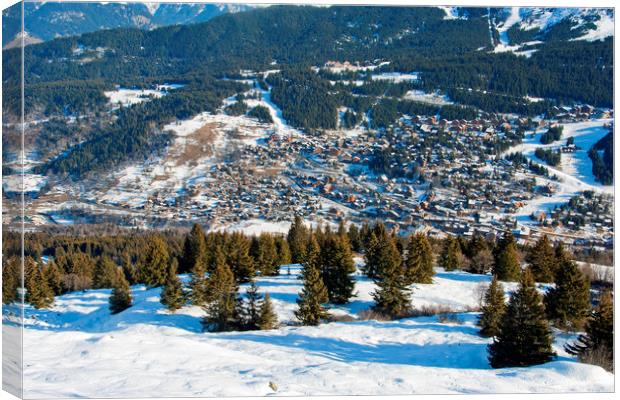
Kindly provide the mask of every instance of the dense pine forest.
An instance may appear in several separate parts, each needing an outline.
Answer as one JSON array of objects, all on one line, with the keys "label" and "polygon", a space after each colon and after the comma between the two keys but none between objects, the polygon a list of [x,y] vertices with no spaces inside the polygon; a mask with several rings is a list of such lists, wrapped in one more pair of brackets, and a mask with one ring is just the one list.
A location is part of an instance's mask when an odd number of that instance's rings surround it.
[{"label": "dense pine forest", "polygon": [[[250,237],[238,232],[205,232],[197,223],[187,234],[180,231],[139,231],[127,233],[95,235],[36,233],[26,235],[24,268],[25,300],[37,309],[53,306],[55,295],[95,288],[114,288],[110,297],[110,313],[118,313],[132,306],[131,285],[141,284],[151,287],[162,287],[161,302],[172,312],[190,303],[204,308],[203,324],[206,331],[273,329],[279,326],[268,295],[259,295],[253,282],[257,278],[287,273],[283,268],[292,263],[302,264],[303,287],[298,299],[297,320],[305,326],[329,322],[329,305],[347,304],[355,295],[355,254],[364,255],[363,274],[376,284],[375,303],[366,315],[375,319],[398,319],[430,313],[415,307],[415,292],[411,292],[411,284],[432,283],[436,265],[447,271],[461,270],[476,274],[492,274],[494,278],[485,295],[479,322],[481,335],[495,338],[489,348],[489,360],[493,367],[535,365],[551,360],[554,356],[551,348],[552,326],[560,330],[587,332],[577,342],[567,347],[581,359],[610,368],[613,351],[608,294],[591,300],[590,285],[596,285],[604,294],[607,289],[603,282],[590,281],[572,260],[578,255],[570,254],[559,242],[554,246],[545,235],[532,246],[520,246],[509,232],[498,240],[490,240],[477,233],[469,239],[453,236],[439,241],[419,232],[408,237],[398,237],[380,222],[359,228],[352,224],[347,228],[343,221],[335,232],[326,227],[309,228],[296,216],[287,235],[267,234]],[[3,302],[9,304],[19,300],[18,288],[20,280],[19,236],[8,232],[4,239]],[[501,282],[520,282],[519,289],[505,302]],[[542,296],[533,282],[548,282],[556,284]],[[253,283],[244,299],[239,291],[239,284]],[[178,274],[188,274],[191,278],[187,287],[179,280]]]},{"label": "dense pine forest", "polygon": [[[281,72],[272,74],[263,85],[271,85],[273,99],[291,125],[308,131],[336,128],[338,107],[349,107],[344,124],[353,125],[365,115],[372,117],[371,129],[385,128],[403,115],[438,115],[447,119],[471,119],[479,112],[517,112],[524,115],[554,114],[557,105],[578,101],[598,106],[611,106],[613,39],[591,42],[553,40],[540,47],[529,58],[480,50],[491,49],[487,9],[462,9],[469,19],[444,20],[444,12],[436,8],[408,7],[332,7],[328,8],[279,6],[219,16],[205,23],[167,27],[147,31],[124,28],[107,30],[30,45],[25,48],[26,115],[76,115],[103,111],[106,102],[102,92],[117,85],[143,88],[170,81],[187,85],[164,97],[128,110],[120,110],[113,125],[93,134],[81,145],[41,167],[39,172],[80,177],[92,171],[100,171],[125,159],[135,159],[157,151],[166,143],[165,135],[157,135],[157,129],[174,118],[184,118],[218,107],[223,99],[241,91],[237,85],[220,79],[238,76],[240,70],[264,71],[276,67]],[[322,65],[329,60],[389,60],[374,72],[416,72],[421,79],[408,83],[393,83],[368,80],[363,74],[350,77],[366,80],[362,86],[329,85],[329,73],[314,74],[309,67]],[[412,101],[399,101],[399,96],[409,89],[442,90],[459,104],[438,107]],[[19,91],[19,49],[3,50],[4,88],[7,94]],[[18,115],[18,96],[3,96],[5,113]],[[524,101],[524,96],[536,96],[547,100],[535,102]],[[266,122],[258,109],[251,113]]]}]

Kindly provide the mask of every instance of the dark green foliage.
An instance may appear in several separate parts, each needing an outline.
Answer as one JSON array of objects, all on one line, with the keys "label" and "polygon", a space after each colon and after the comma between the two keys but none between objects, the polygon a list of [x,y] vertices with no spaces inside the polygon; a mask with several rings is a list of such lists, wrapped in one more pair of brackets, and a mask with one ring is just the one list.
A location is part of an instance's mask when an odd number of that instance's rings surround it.
[{"label": "dark green foliage", "polygon": [[228,106],[224,109],[224,112],[229,115],[236,116],[244,115],[247,111],[247,105],[243,100],[237,99],[237,101]]},{"label": "dark green foliage", "polygon": [[465,247],[464,252],[468,259],[469,263],[468,271],[473,273],[484,274],[488,273],[493,268],[493,256],[489,248],[489,245],[485,239],[476,231]]},{"label": "dark green foliage", "polygon": [[202,305],[205,303],[207,295],[207,277],[205,276],[206,272],[206,264],[197,261],[191,271],[191,279],[190,284],[191,294],[190,296],[192,304],[197,305]]},{"label": "dark green foliage", "polygon": [[[593,163],[592,171],[597,180],[604,185],[613,185],[613,133],[611,132],[600,140],[589,150],[588,154]],[[599,151],[602,151],[602,156],[600,155]]]},{"label": "dark green foliage", "polygon": [[272,118],[268,108],[265,107],[260,105],[257,105],[250,110],[247,115],[250,117],[256,118],[259,122],[264,123],[273,123],[273,119]]},{"label": "dark green foliage", "polygon": [[251,241],[240,232],[233,232],[229,238],[226,247],[227,264],[229,264],[238,283],[249,282],[255,276],[254,261],[250,254],[250,245]]},{"label": "dark green foliage", "polygon": [[527,257],[527,261],[530,265],[530,268],[534,276],[535,281],[540,282],[552,282],[558,267],[554,250],[547,236],[543,235],[530,250]]},{"label": "dark green foliage", "polygon": [[38,309],[50,307],[53,303],[54,299],[54,295],[52,290],[49,286],[47,280],[44,279],[41,269],[37,262],[30,257],[26,257],[24,261],[25,288],[26,292],[25,301],[29,303],[34,307]]},{"label": "dark green foliage", "polygon": [[161,291],[160,302],[167,307],[167,309],[173,312],[181,308],[185,305],[185,295],[183,291],[183,287],[181,282],[177,275],[177,264],[176,259],[170,265],[165,283]]},{"label": "dark green foliage", "polygon": [[116,314],[121,312],[132,306],[132,302],[131,291],[128,283],[120,269],[117,269],[117,275],[111,295],[109,299],[109,308],[112,314]]},{"label": "dark green foliage", "polygon": [[391,317],[399,317],[406,313],[411,307],[409,294],[402,268],[402,260],[394,239],[388,235],[386,239],[375,247],[373,258],[375,263],[376,273],[374,280],[378,288],[372,295],[375,301],[373,309],[382,314]]},{"label": "dark green foliage", "polygon": [[277,275],[279,272],[279,259],[275,241],[273,235],[268,233],[261,233],[257,240],[254,240],[251,249],[251,253],[254,260],[256,269],[260,272],[262,276],[268,276]]},{"label": "dark green foliage", "polygon": [[552,348],[552,337],[548,322],[545,317],[545,310],[541,297],[536,288],[531,272],[528,268],[522,275],[519,288],[511,297],[500,324],[499,332],[489,347],[489,360],[492,368],[521,367],[540,364],[550,361],[554,355]]},{"label": "dark green foliage", "polygon": [[362,251],[363,243],[362,236],[360,231],[356,225],[352,223],[352,224],[349,225],[348,236],[349,242],[353,251],[358,252]]},{"label": "dark green foliage", "polygon": [[400,255],[391,237],[383,224],[379,222],[373,228],[369,236],[368,242],[365,246],[365,252],[364,256],[365,260],[364,272],[371,279],[377,278],[383,268],[391,269],[393,264],[397,258],[400,260]]},{"label": "dark green foliage", "polygon": [[276,329],[278,326],[278,320],[277,315],[273,309],[269,293],[266,293],[261,305],[260,310],[258,324],[258,328],[261,330],[267,330]]},{"label": "dark green foliage", "polygon": [[549,289],[545,295],[545,303],[548,319],[560,328],[575,331],[581,329],[589,313],[590,309],[589,282],[576,264],[572,261],[568,259],[563,259],[559,264],[555,280],[556,284],[554,288]]},{"label": "dark green foliage", "polygon": [[[54,261],[50,261],[42,267],[42,274],[43,278],[47,281],[48,285],[54,294],[55,295],[60,295],[64,293],[63,286],[62,287],[63,276],[62,272],[58,266]],[[110,285],[105,287],[112,287]]]},{"label": "dark green foliage", "polygon": [[230,267],[226,264],[225,257],[220,251],[216,255],[215,268],[208,281],[207,302],[204,307],[206,314],[202,321],[203,325],[207,330],[216,331],[228,331],[233,330],[241,325],[241,300],[238,295],[238,287]]},{"label": "dark green foliage", "polygon": [[545,149],[541,148],[537,148],[535,151],[535,156],[540,159],[544,161],[547,165],[552,166],[558,166],[561,161],[562,154],[560,150]]},{"label": "dark green foliage", "polygon": [[5,256],[2,263],[2,298],[3,304],[9,304],[18,300],[18,294],[17,290],[21,285],[21,259],[16,256],[8,258]]},{"label": "dark green foliage", "polygon": [[307,248],[302,272],[303,288],[297,300],[298,308],[295,312],[295,316],[302,324],[314,326],[318,325],[321,321],[327,317],[327,311],[323,305],[329,301],[328,292],[322,278],[319,264],[320,260],[320,248],[314,236],[311,236]]},{"label": "dark green foliage", "polygon": [[258,292],[258,288],[255,281],[253,279],[250,286],[246,292],[247,301],[244,308],[245,325],[246,329],[253,330],[260,329],[258,325],[259,324],[261,303],[261,296]]},{"label": "dark green foliage", "polygon": [[548,144],[552,143],[561,139],[563,130],[563,126],[559,125],[561,126],[555,126],[551,127],[541,136],[540,141],[541,144]]},{"label": "dark green foliage", "polygon": [[337,304],[346,304],[352,296],[355,283],[352,275],[356,270],[352,255],[351,249],[346,235],[329,234],[321,246],[320,253],[320,260],[323,280],[328,292],[329,302]]},{"label": "dark green foliage", "polygon": [[278,258],[277,264],[280,266],[289,264],[292,262],[290,249],[287,241],[284,237],[280,236],[276,236],[274,239],[275,241]]},{"label": "dark green foliage", "polygon": [[461,269],[463,265],[463,256],[460,245],[457,239],[453,237],[449,236],[444,240],[443,245],[442,251],[440,257],[440,265],[447,271],[451,271],[457,269]]},{"label": "dark green foliage", "polygon": [[149,287],[156,287],[164,284],[168,273],[170,259],[167,245],[159,235],[154,235],[149,242],[147,247],[139,269],[139,273],[140,281]]},{"label": "dark green foliage", "polygon": [[499,240],[493,253],[494,263],[493,273],[502,281],[518,281],[521,273],[521,269],[519,261],[519,255],[514,238],[510,232],[506,232],[503,237]]},{"label": "dark green foliage", "polygon": [[186,237],[184,244],[183,253],[179,266],[179,272],[184,273],[191,271],[197,262],[206,265],[207,263],[206,255],[207,251],[205,237],[202,227],[198,224],[194,224],[191,230]]},{"label": "dark green foliage", "polygon": [[500,324],[506,307],[504,295],[504,290],[502,285],[498,280],[496,276],[494,276],[485,294],[484,301],[478,323],[480,327],[480,334],[487,337],[497,336],[500,331]]},{"label": "dark green foliage", "polygon": [[287,239],[291,255],[291,261],[294,263],[302,263],[305,257],[309,234],[308,229],[305,225],[302,218],[298,215],[296,215],[287,235]]},{"label": "dark green foliage", "polygon": [[93,288],[109,288],[113,287],[117,277],[117,272],[118,266],[108,257],[99,257],[95,265],[93,284]]},{"label": "dark green foliage", "polygon": [[426,235],[421,233],[417,233],[411,236],[407,248],[407,255],[405,261],[405,277],[407,284],[416,283],[423,283],[428,284],[432,283],[432,278],[434,274],[432,249],[430,244]]},{"label": "dark green foliage", "polygon": [[598,305],[590,317],[586,325],[585,334],[580,335],[575,343],[566,345],[565,348],[568,353],[578,356],[581,361],[598,365],[612,372],[614,369],[614,324],[613,299],[611,291],[604,291],[601,296]]}]

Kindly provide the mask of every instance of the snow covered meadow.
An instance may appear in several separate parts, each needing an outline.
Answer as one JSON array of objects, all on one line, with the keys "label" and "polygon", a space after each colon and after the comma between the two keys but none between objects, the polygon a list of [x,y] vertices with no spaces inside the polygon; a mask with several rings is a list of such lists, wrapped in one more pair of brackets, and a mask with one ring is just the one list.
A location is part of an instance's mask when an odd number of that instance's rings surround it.
[{"label": "snow covered meadow", "polygon": [[[449,308],[454,312],[441,316],[411,318],[394,321],[362,320],[358,314],[372,305],[373,283],[358,273],[356,288],[357,295],[350,304],[329,310],[340,322],[333,322],[314,327],[299,327],[294,320],[295,301],[301,288],[298,265],[282,266],[279,276],[260,278],[257,282],[260,292],[269,292],[282,327],[271,331],[203,333],[200,321],[204,311],[199,307],[187,306],[172,315],[159,302],[160,288],[148,289],[140,285],[132,287],[134,305],[125,311],[111,316],[108,309],[109,290],[91,290],[58,296],[50,310],[35,310],[27,306],[24,336],[24,384],[26,398],[57,397],[241,396],[272,395],[335,395],[439,393],[584,392],[608,392],[614,389],[614,376],[599,367],[579,363],[563,351],[563,344],[576,336],[555,332],[554,350],[558,353],[557,359],[547,364],[526,368],[492,369],[488,364],[486,347],[490,340],[478,335],[476,306],[491,276],[438,270],[433,283],[413,285],[412,301],[416,308],[431,305]],[[8,323],[11,317],[6,313],[3,329],[12,330],[18,329]],[[506,292],[515,290],[516,284],[504,284]]]}]

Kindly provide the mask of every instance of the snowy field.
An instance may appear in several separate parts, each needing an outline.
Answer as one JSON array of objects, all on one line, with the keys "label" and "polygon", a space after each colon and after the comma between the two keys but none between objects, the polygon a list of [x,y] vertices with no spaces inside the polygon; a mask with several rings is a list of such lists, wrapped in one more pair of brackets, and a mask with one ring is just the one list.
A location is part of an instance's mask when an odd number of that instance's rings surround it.
[{"label": "snowy field", "polygon": [[[302,327],[293,325],[295,301],[300,290],[299,265],[282,266],[280,276],[258,279],[260,292],[269,292],[283,327],[270,331],[207,333],[201,332],[202,309],[188,305],[174,314],[168,313],[159,302],[160,289],[146,289],[142,286],[133,286],[134,306],[118,315],[110,316],[108,309],[109,290],[92,290],[60,296],[51,310],[26,310],[28,316],[24,336],[24,384],[27,398],[46,397],[246,396],[281,395],[326,395],[442,393],[577,392],[613,391],[613,375],[598,367],[579,363],[562,351],[563,344],[575,335],[557,334],[554,346],[559,358],[545,365],[526,368],[491,369],[488,365],[486,347],[490,340],[478,335],[475,324],[477,313],[467,311],[478,306],[480,295],[491,277],[458,272],[438,272],[432,285],[413,285],[413,306],[444,305],[456,311],[451,319],[442,321],[436,317],[423,317],[383,322],[359,320],[358,313],[372,306],[373,283],[358,275],[357,296],[350,304],[332,310],[333,315],[351,315],[351,322],[335,322],[315,327]],[[2,329],[10,330],[18,329],[7,324],[7,315]],[[505,285],[507,291],[514,290],[515,284]]]},{"label": "snowy field", "polygon": [[[541,196],[531,201],[518,212],[519,219],[526,221],[532,212],[541,211],[547,212],[560,205],[567,203],[571,197],[582,191],[589,190],[601,193],[614,194],[614,185],[603,185],[596,180],[592,173],[592,163],[587,153],[594,144],[605,136],[609,132],[603,125],[613,123],[613,119],[602,119],[582,122],[561,124],[564,128],[561,140],[546,145],[540,144],[540,139],[546,129],[537,132],[525,138],[522,143],[507,150],[504,154],[520,152],[527,158],[545,166],[549,171],[550,175],[555,175],[559,178],[559,182],[549,182],[558,188],[555,194],[549,197]],[[534,155],[536,148],[556,149],[565,144],[568,137],[573,137],[575,145],[580,149],[573,153],[563,153],[560,165],[556,167],[548,166]],[[544,179],[537,177],[541,183]]]}]

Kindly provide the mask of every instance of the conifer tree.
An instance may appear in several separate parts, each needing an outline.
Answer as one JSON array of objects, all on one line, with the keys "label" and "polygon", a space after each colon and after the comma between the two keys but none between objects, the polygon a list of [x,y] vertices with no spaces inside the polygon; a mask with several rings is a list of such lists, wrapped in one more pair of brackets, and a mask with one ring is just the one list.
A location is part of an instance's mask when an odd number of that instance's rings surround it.
[{"label": "conifer tree", "polygon": [[553,247],[551,245],[549,240],[546,235],[543,235],[530,250],[528,255],[527,260],[530,265],[535,281],[540,282],[552,282],[554,278],[554,274],[557,269],[556,265],[557,261]]},{"label": "conifer tree", "polygon": [[26,292],[25,301],[29,303],[34,307],[38,309],[50,307],[53,303],[54,299],[53,291],[49,286],[47,282],[43,277],[39,265],[30,257],[26,257],[24,261],[25,286]]},{"label": "conifer tree", "polygon": [[432,278],[435,273],[433,267],[433,261],[432,248],[425,234],[417,233],[410,237],[407,249],[407,254],[405,262],[405,280],[407,284],[417,283],[432,284]]},{"label": "conifer tree", "polygon": [[170,259],[167,246],[163,240],[159,235],[155,235],[148,241],[147,245],[139,273],[141,282],[150,287],[157,287],[164,284],[168,273]]},{"label": "conifer tree", "polygon": [[346,304],[352,296],[355,284],[352,275],[356,269],[348,239],[346,235],[329,234],[320,252],[321,267],[323,280],[328,291],[329,301],[336,304]]},{"label": "conifer tree", "polygon": [[261,305],[260,310],[258,324],[258,328],[261,330],[267,330],[276,329],[278,325],[278,321],[277,316],[273,308],[270,297],[269,293],[266,293]]},{"label": "conifer tree", "polygon": [[258,288],[255,281],[253,279],[250,286],[246,291],[247,301],[246,306],[244,311],[245,317],[245,324],[247,329],[251,330],[255,330],[260,329],[258,325],[260,317],[261,297],[258,292]]},{"label": "conifer tree", "polygon": [[42,274],[44,278],[47,282],[54,295],[59,295],[63,294],[62,277],[63,279],[62,273],[59,268],[57,264],[53,261],[49,261],[47,265],[42,268]]},{"label": "conifer tree", "polygon": [[521,273],[521,270],[519,262],[519,256],[514,238],[510,232],[507,232],[499,241],[496,247],[493,255],[494,257],[494,265],[493,274],[497,276],[499,280],[506,281],[518,281]]},{"label": "conifer tree", "polygon": [[208,262],[207,257],[207,246],[204,232],[199,224],[194,224],[191,230],[188,234],[185,239],[183,250],[183,254],[180,261],[179,270],[181,273],[190,272],[197,262],[198,262],[206,266]]},{"label": "conifer tree", "polygon": [[230,266],[236,279],[240,283],[248,282],[255,276],[254,261],[250,254],[250,241],[240,232],[233,232],[227,244],[227,262]]},{"label": "conifer tree", "polygon": [[116,314],[121,312],[132,306],[132,302],[131,291],[128,283],[124,276],[124,274],[121,270],[117,270],[117,277],[115,281],[113,290],[109,299],[109,308],[112,314]]},{"label": "conifer tree", "polygon": [[277,265],[279,266],[291,264],[292,260],[291,259],[291,254],[290,249],[288,243],[283,236],[277,236],[275,239],[277,255],[278,257]]},{"label": "conifer tree", "polygon": [[240,325],[240,312],[241,300],[238,295],[238,286],[231,270],[225,261],[225,257],[219,248],[215,255],[215,268],[208,280],[207,302],[205,306],[206,315],[203,320],[203,325],[208,329],[216,331],[229,331],[234,329]]},{"label": "conifer tree", "polygon": [[552,348],[552,337],[541,296],[536,289],[531,271],[527,268],[522,274],[519,288],[511,297],[501,321],[499,332],[489,347],[489,360],[492,368],[516,367],[540,364],[550,361],[554,355]]},{"label": "conifer tree", "polygon": [[21,285],[21,261],[19,257],[10,257],[8,258],[4,258],[2,264],[2,298],[3,304],[9,304],[18,300],[18,289]]},{"label": "conifer tree", "polygon": [[308,243],[309,232],[300,215],[296,215],[292,224],[288,232],[287,239],[291,255],[292,263],[303,263],[303,261]]},{"label": "conifer tree", "polygon": [[356,252],[361,252],[363,246],[360,232],[357,226],[353,223],[352,222],[349,226],[348,235],[349,240],[352,250]]},{"label": "conifer tree", "polygon": [[134,285],[138,283],[138,274],[136,269],[132,262],[132,259],[130,255],[127,254],[123,256],[123,261],[122,268],[126,279],[130,285]]},{"label": "conifer tree", "polygon": [[580,335],[575,343],[566,345],[565,349],[570,354],[578,356],[579,360],[583,362],[595,364],[613,372],[614,368],[614,330],[613,320],[614,316],[613,307],[613,300],[611,291],[607,290],[602,293],[598,305],[589,319],[585,329],[585,334]]},{"label": "conifer tree", "polygon": [[449,236],[444,241],[440,258],[440,265],[447,271],[451,271],[456,269],[460,269],[462,266],[463,255],[462,254],[459,242],[456,238]]},{"label": "conifer tree", "polygon": [[167,279],[161,292],[160,302],[168,308],[172,313],[186,305],[185,304],[185,297],[182,284],[177,275],[177,267],[178,263],[175,258],[169,267]]},{"label": "conifer tree", "polygon": [[374,279],[379,277],[382,269],[385,267],[390,268],[392,267],[391,263],[398,258],[400,266],[401,255],[397,248],[394,238],[389,234],[382,223],[378,223],[373,227],[367,246],[366,244],[364,273],[370,278]]},{"label": "conifer tree", "polygon": [[97,289],[100,288],[112,288],[115,281],[117,273],[117,268],[116,264],[112,260],[112,259],[106,256],[100,256],[95,265],[93,283],[93,287]]},{"label": "conifer tree", "polygon": [[337,234],[337,235],[342,237],[347,235],[347,229],[344,220],[340,220],[338,227]]},{"label": "conifer tree", "polygon": [[329,299],[327,289],[324,284],[319,267],[320,249],[315,237],[311,235],[305,255],[302,272],[303,287],[298,299],[297,298],[298,309],[295,313],[297,318],[302,324],[315,326],[319,324],[321,320],[327,317],[327,313],[323,304],[328,302]]},{"label": "conifer tree", "polygon": [[467,245],[465,249],[465,254],[469,260],[469,266],[468,271],[473,273],[482,274],[488,273],[493,268],[493,256],[489,248],[487,241],[476,231]]},{"label": "conifer tree", "polygon": [[191,277],[190,284],[191,294],[190,296],[192,304],[199,306],[204,304],[206,300],[207,294],[207,284],[208,280],[206,276],[206,265],[197,260],[196,263],[191,270]]},{"label": "conifer tree", "polygon": [[506,307],[504,295],[504,290],[502,285],[499,281],[496,276],[494,276],[485,294],[484,303],[481,314],[478,321],[478,325],[480,326],[480,334],[487,337],[497,336],[499,332],[500,323]]},{"label": "conifer tree", "polygon": [[564,259],[556,273],[555,287],[548,290],[544,298],[548,319],[561,329],[576,330],[581,329],[589,314],[590,308],[589,283],[587,279],[574,262],[568,259]]},{"label": "conifer tree", "polygon": [[402,268],[402,260],[393,238],[388,236],[387,242],[382,245],[376,256],[377,267],[377,275],[374,280],[378,288],[372,295],[375,301],[373,309],[382,314],[392,317],[397,317],[402,315],[411,308],[409,294]]},{"label": "conifer tree", "polygon": [[270,276],[279,274],[278,256],[275,241],[273,235],[266,233],[261,233],[258,239],[257,247],[255,247],[253,256],[256,264],[256,267],[260,272],[262,276]]}]

